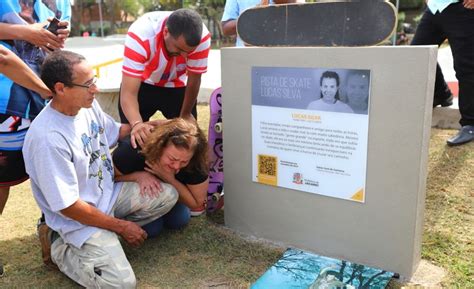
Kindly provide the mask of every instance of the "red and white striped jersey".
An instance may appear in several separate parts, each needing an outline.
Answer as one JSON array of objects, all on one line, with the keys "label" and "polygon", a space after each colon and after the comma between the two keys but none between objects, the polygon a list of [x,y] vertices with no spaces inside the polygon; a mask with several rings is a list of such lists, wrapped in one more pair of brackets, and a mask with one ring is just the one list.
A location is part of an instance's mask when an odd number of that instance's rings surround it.
[{"label": "red and white striped jersey", "polygon": [[186,71],[203,74],[207,71],[207,64],[211,41],[211,35],[203,23],[202,39],[199,45],[185,58],[181,56],[170,57],[166,54],[163,32],[168,16],[173,12],[169,11],[157,11],[145,14],[134,22],[129,29],[126,37],[124,57],[122,72],[126,75],[132,77],[141,78],[142,81],[152,85],[163,87],[186,87],[187,77]]}]

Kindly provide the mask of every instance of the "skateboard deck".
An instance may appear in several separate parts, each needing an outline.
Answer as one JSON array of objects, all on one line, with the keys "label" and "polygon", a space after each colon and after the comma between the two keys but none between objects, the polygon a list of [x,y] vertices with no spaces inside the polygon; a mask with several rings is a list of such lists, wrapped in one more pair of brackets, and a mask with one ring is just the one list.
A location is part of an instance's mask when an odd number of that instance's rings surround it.
[{"label": "skateboard deck", "polygon": [[337,1],[281,5],[259,6],[245,10],[239,17],[237,23],[237,33],[246,44],[257,46],[370,46],[379,44],[388,39],[395,30],[397,17],[396,9],[391,3],[381,0],[365,0],[357,1]]},{"label": "skateboard deck", "polygon": [[208,133],[209,156],[210,160],[209,179],[209,185],[207,195],[207,212],[213,212],[219,209],[223,206],[224,196],[223,197],[224,176],[223,157],[222,116],[222,93],[221,88],[218,88],[212,92],[209,103],[210,103],[210,117]]}]

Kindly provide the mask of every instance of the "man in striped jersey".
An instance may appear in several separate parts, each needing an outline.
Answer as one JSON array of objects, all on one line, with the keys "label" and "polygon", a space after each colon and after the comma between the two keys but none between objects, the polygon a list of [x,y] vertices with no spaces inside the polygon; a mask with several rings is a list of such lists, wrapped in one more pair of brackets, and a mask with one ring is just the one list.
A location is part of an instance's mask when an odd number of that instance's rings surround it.
[{"label": "man in striped jersey", "polygon": [[197,117],[196,106],[196,99],[199,91],[201,80],[201,74],[207,72],[207,60],[210,48],[211,38],[209,31],[204,25],[198,13],[189,9],[180,9],[173,12],[162,12],[158,11],[145,14],[132,24],[127,34],[125,45],[122,82],[119,109],[120,116],[123,123],[128,123],[132,126],[131,139],[132,146],[142,145],[153,127],[146,122],[158,109],[167,118],[182,117],[186,119],[192,119]]}]

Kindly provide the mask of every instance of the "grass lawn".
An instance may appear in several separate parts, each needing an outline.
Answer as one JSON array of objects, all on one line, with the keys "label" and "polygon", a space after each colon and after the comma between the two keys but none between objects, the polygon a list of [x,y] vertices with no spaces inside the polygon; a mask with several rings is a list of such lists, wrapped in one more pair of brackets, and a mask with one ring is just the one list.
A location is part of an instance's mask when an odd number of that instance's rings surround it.
[{"label": "grass lawn", "polygon": [[[155,239],[149,240],[142,247],[135,249],[125,246],[125,250],[134,269],[138,280],[139,288],[247,288],[270,266],[278,260],[284,249],[262,243],[248,241],[231,232],[223,227],[223,211],[209,217],[203,216],[192,219],[188,227],[181,231],[167,232]],[[447,148],[444,141],[456,131],[433,129],[430,146],[429,169],[422,254],[422,258],[444,268],[448,273],[442,284],[448,288],[474,288],[474,143],[455,148]],[[79,287],[62,274],[47,269],[41,262],[39,241],[35,235],[35,225],[40,213],[31,194],[29,181],[13,188],[3,216],[0,216],[0,259],[5,265],[5,276],[0,279],[0,288],[74,288]],[[203,129],[207,130],[208,106],[199,106],[199,121]],[[403,285],[392,281],[390,288],[398,288]]]}]

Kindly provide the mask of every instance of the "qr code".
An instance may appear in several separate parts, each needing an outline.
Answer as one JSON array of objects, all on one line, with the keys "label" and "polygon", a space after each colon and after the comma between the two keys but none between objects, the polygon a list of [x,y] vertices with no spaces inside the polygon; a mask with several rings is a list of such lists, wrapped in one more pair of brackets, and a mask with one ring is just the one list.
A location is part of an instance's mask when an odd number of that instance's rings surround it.
[{"label": "qr code", "polygon": [[272,176],[276,176],[277,170],[277,158],[272,156],[268,156],[260,155],[258,156],[259,168],[259,174],[267,175]]}]

